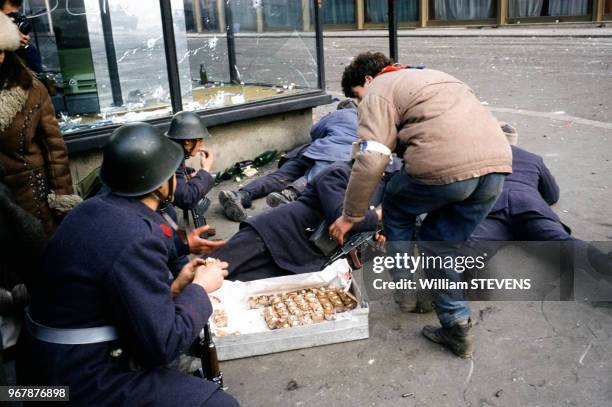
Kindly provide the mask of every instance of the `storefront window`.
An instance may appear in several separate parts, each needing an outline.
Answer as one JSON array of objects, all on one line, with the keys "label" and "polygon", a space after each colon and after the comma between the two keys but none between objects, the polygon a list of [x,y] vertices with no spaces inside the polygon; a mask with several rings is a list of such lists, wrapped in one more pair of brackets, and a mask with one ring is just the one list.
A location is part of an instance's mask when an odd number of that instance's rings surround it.
[{"label": "storefront window", "polygon": [[[233,106],[264,99],[293,95],[318,88],[315,31],[309,23],[305,30],[301,2],[272,1],[267,3],[250,0],[234,0],[229,3],[234,31],[234,47],[233,60],[228,53],[227,35],[214,32],[193,33],[187,34],[186,17],[186,13],[183,0],[173,0],[172,5],[175,17],[175,41],[178,49],[185,50],[178,57],[184,110],[202,110]],[[243,17],[249,15],[256,16],[255,25],[244,31]],[[260,32],[265,22],[271,20],[275,26],[274,32],[270,34]],[[236,61],[231,70],[230,60]],[[225,14],[226,25],[230,24]]]},{"label": "storefront window", "polygon": [[336,25],[347,24],[355,24],[355,0],[324,0],[322,11],[324,24]]},{"label": "storefront window", "polygon": [[[378,24],[382,23],[386,24],[388,21],[388,2],[386,1],[366,0],[365,9],[365,23],[371,23]],[[418,20],[419,6],[419,0],[398,0],[396,3],[396,12],[398,21],[414,21]]]},{"label": "storefront window", "polygon": [[235,33],[244,32],[253,32],[257,31],[257,17],[258,9],[260,9],[262,1],[260,0],[229,0],[232,9],[233,25],[233,29]]},{"label": "storefront window", "polygon": [[588,15],[592,12],[590,11],[592,0],[548,0],[548,16],[581,16]]},{"label": "storefront window", "polygon": [[58,0],[56,7],[46,10],[47,1],[29,1],[30,11],[41,13],[32,19],[37,44],[43,57],[43,78],[49,88],[63,134],[123,122],[148,119],[171,114],[167,73],[159,3],[142,8],[142,3],[116,0]]},{"label": "storefront window", "polygon": [[184,0],[185,21],[187,32],[222,32],[224,28],[220,26],[219,12],[219,8],[223,6],[223,3],[216,0]]},{"label": "storefront window", "polygon": [[[264,29],[272,31],[292,29],[300,31],[305,29],[304,23],[308,29],[310,24],[310,18],[312,1],[295,0],[291,1],[281,0],[264,0],[262,12],[263,16]],[[305,22],[304,17],[307,18]]]},{"label": "storefront window", "polygon": [[430,0],[430,18],[437,20],[465,20],[482,19],[495,18],[497,0]]},{"label": "storefront window", "polygon": [[509,0],[509,17],[527,17],[542,16],[544,0]]},{"label": "storefront window", "polygon": [[509,0],[509,17],[528,17],[551,16],[582,16],[591,14],[592,0]]},{"label": "storefront window", "polygon": [[[318,89],[318,73],[316,55],[316,36],[313,24],[311,0],[291,2],[269,0],[265,6],[261,0],[171,0],[173,28],[179,75],[169,81],[160,2],[139,2],[128,0],[59,0],[48,10],[49,0],[31,0],[25,3],[25,11],[33,25],[33,43],[40,51],[43,63],[42,79],[48,87],[64,134],[128,122],[168,117],[172,114],[171,83],[180,85],[183,109],[195,111],[238,105],[258,100],[288,96]],[[234,32],[233,51],[230,56],[227,31],[230,22]],[[273,26],[273,34],[262,34],[266,26]],[[226,6],[232,11],[226,15]]]}]

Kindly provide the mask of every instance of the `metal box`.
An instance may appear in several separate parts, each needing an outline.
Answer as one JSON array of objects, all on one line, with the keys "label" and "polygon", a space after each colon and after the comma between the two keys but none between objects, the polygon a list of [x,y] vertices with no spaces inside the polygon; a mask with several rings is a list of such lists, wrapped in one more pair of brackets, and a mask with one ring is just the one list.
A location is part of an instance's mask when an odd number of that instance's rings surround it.
[{"label": "metal box", "polygon": [[[214,336],[218,357],[222,361],[312,347],[369,338],[369,307],[355,281],[352,279],[349,291],[356,297],[358,304],[357,308],[337,314],[336,319],[331,321],[325,321],[309,325],[280,329],[226,336]],[[321,272],[259,280],[273,286],[278,279],[285,283],[290,279],[296,281],[307,281]],[[340,264],[335,263],[329,267],[344,268],[350,268],[345,260],[341,260]],[[307,284],[298,288],[309,288],[313,286]],[[260,294],[247,291],[247,295]]]}]

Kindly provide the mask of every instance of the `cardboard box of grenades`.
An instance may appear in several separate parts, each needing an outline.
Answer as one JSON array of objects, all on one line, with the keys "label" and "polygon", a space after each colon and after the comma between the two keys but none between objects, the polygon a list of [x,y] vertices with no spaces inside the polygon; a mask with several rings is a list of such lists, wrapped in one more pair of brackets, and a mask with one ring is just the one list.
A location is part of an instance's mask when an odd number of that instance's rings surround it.
[{"label": "cardboard box of grenades", "polygon": [[226,281],[221,289],[211,295],[214,311],[210,321],[219,360],[227,360],[369,338],[368,312],[368,305],[355,281],[351,278],[351,269],[347,261],[343,259],[336,262],[319,272],[271,278],[248,282]]}]

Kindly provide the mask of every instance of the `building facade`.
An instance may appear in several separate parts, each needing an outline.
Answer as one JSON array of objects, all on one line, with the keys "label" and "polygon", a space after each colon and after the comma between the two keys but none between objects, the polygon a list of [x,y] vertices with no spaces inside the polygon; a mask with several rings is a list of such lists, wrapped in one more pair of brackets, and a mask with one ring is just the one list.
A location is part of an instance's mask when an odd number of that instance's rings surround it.
[{"label": "building facade", "polygon": [[[395,0],[397,14],[400,28],[411,27],[473,25],[497,25],[535,23],[606,21],[612,21],[612,0]],[[311,25],[313,8],[312,1],[306,0],[232,0],[234,7],[234,31],[267,32],[291,29],[307,31]],[[325,29],[342,30],[387,28],[388,0],[319,0],[322,10],[322,17]],[[189,31],[196,33],[217,31],[222,33],[225,29],[223,0],[183,0],[187,16]]]}]

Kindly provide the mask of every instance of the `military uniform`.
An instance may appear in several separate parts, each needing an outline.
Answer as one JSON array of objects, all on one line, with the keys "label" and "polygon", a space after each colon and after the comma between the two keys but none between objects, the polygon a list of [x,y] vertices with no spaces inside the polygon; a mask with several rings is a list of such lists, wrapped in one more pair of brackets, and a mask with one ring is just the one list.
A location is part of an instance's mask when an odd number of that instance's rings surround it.
[{"label": "military uniform", "polygon": [[33,280],[30,316],[39,324],[57,328],[88,328],[112,325],[117,329],[119,340],[81,345],[66,345],[40,341],[25,331],[20,340],[20,353],[17,366],[20,385],[69,385],[71,404],[92,406],[143,405],[167,406],[237,405],[236,401],[211,382],[181,373],[166,366],[192,345],[213,310],[207,293],[198,285],[189,285],[173,300],[170,291],[168,257],[173,245],[173,232],[160,215],[136,199],[122,197],[107,192],[85,201],[68,215],[50,242],[44,255],[44,266]]},{"label": "military uniform", "polygon": [[[176,189],[173,204],[167,205],[164,209],[176,223],[178,219],[174,205],[183,210],[186,227],[188,224],[188,211],[196,207],[198,203],[214,186],[214,178],[206,171],[202,169],[191,175],[195,171],[183,162],[175,172],[176,178]],[[189,247],[184,243],[175,234],[175,253],[171,255],[171,263],[170,267],[173,275],[177,275],[180,270],[189,260]]]},{"label": "military uniform", "polygon": [[[193,168],[187,167],[184,158],[175,172],[177,183],[174,200],[174,205],[184,210],[189,210],[194,208],[198,203],[214,187],[214,179],[208,172],[202,169],[196,172]],[[183,111],[175,114],[172,119],[166,137],[179,145],[184,141],[190,141],[194,142],[209,137],[208,131],[201,121],[198,115],[193,112]],[[183,150],[187,147],[182,146],[183,152],[187,157],[191,156],[192,151]]]},{"label": "military uniform", "polygon": [[[254,180],[239,190],[250,193],[251,199],[263,197],[272,192],[277,192],[291,186],[300,194],[305,190],[306,180],[310,182],[325,168],[337,161],[349,161],[352,143],[357,141],[357,110],[353,108],[345,108],[328,113],[312,126],[310,133],[311,143],[300,146],[288,152],[279,162],[279,168],[274,172]],[[295,183],[296,179],[301,182]]]},{"label": "military uniform", "polygon": [[[229,262],[230,279],[245,281],[288,274],[319,271],[327,259],[309,239],[311,231],[317,228],[323,220],[328,226],[342,213],[344,194],[351,171],[351,164],[338,162],[323,170],[313,183],[309,183],[303,194],[295,201],[249,219],[241,223],[239,231],[221,247],[214,252],[214,257]],[[372,231],[376,230],[378,219],[375,210],[369,210],[364,221],[354,227],[353,232]],[[378,192],[372,200],[373,204],[380,203],[384,182],[380,182]]]},{"label": "military uniform", "polygon": [[214,178],[206,171],[201,169],[193,174],[194,170],[186,166],[184,161],[177,170],[175,174],[177,183],[174,200],[174,205],[184,210],[188,210],[194,208],[198,202],[207,195],[214,186]]},{"label": "military uniform", "polygon": [[554,178],[541,157],[518,147],[512,146],[513,162],[512,160],[513,173],[508,175],[504,181],[503,190],[486,219],[482,221],[472,234],[470,240],[495,241],[511,241],[515,240],[534,241],[559,241],[572,239],[569,228],[563,224],[559,218],[550,207],[559,200],[559,188]]}]

